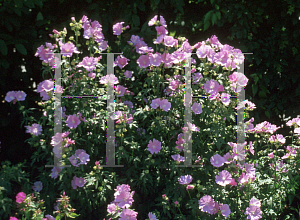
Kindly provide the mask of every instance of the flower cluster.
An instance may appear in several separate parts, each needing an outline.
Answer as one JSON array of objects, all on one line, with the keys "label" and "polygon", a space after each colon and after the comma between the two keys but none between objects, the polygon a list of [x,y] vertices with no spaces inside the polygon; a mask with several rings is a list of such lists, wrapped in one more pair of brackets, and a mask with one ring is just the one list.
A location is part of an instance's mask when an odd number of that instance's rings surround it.
[{"label": "flower cluster", "polygon": [[199,210],[200,208],[202,212],[206,212],[212,215],[216,214],[219,210],[223,216],[227,218],[230,215],[231,211],[229,208],[228,204],[220,204],[214,201],[211,196],[207,195],[205,195],[198,201],[199,205]]},{"label": "flower cluster", "polygon": [[246,208],[245,214],[248,215],[247,218],[247,219],[256,220],[262,218],[262,211],[260,210],[261,202],[255,198],[252,198],[249,203],[249,207]]},{"label": "flower cluster", "polygon": [[118,186],[117,185],[117,189],[115,189],[114,197],[115,197],[114,201],[108,205],[107,210],[107,212],[113,215],[119,213],[121,208],[122,209],[123,209],[120,215],[120,220],[134,220],[138,219],[136,218],[138,213],[128,208],[132,205],[132,204],[134,201],[133,199],[134,191],[130,192],[131,190],[129,185],[123,184]]}]

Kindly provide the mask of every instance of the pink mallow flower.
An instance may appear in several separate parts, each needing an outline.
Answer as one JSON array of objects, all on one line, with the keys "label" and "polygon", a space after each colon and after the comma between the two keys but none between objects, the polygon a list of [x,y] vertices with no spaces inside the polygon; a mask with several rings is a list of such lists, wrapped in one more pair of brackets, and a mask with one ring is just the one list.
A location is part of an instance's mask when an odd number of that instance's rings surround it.
[{"label": "pink mallow flower", "polygon": [[219,167],[223,166],[226,161],[223,157],[218,154],[215,155],[210,158],[210,160],[211,164],[215,167]]},{"label": "pink mallow flower", "polygon": [[155,139],[154,138],[152,142],[150,139],[147,150],[150,151],[151,154],[156,153],[156,154],[162,149],[161,144],[162,143],[157,140]]},{"label": "pink mallow flower", "polygon": [[214,94],[218,93],[218,89],[220,85],[219,84],[216,80],[213,79],[208,81],[204,84],[204,88],[206,92],[211,94],[212,95],[216,95]]},{"label": "pink mallow flower", "polygon": [[110,84],[112,87],[114,84],[118,84],[119,82],[117,77],[113,74],[111,74],[101,77],[100,82],[100,84],[106,84],[104,85]]},{"label": "pink mallow flower", "polygon": [[229,206],[228,204],[224,204],[220,205],[220,210],[222,215],[227,218],[231,213],[231,209],[230,211]]},{"label": "pink mallow flower", "polygon": [[156,215],[151,212],[149,212],[148,215],[149,220],[157,220]]},{"label": "pink mallow flower", "polygon": [[199,210],[200,208],[202,212],[208,212],[213,209],[215,201],[214,203],[214,200],[210,197],[212,196],[206,195],[204,196],[198,201],[199,205]]},{"label": "pink mallow flower", "polygon": [[31,133],[31,134],[36,136],[40,135],[42,130],[42,126],[36,123],[32,124],[32,126],[23,126],[27,128],[26,134],[27,133]]},{"label": "pink mallow flower", "polygon": [[121,214],[119,220],[135,220],[138,218],[136,218],[138,213],[132,210],[128,209],[124,209]]},{"label": "pink mallow flower", "polygon": [[117,207],[114,203],[110,203],[112,204],[109,204],[107,208],[107,212],[111,214],[115,213]]},{"label": "pink mallow flower", "polygon": [[200,103],[194,102],[192,106],[192,111],[196,114],[201,114],[202,112],[202,105]]},{"label": "pink mallow flower", "polygon": [[61,42],[60,41],[61,51],[62,55],[67,57],[71,57],[73,54],[74,53],[80,54],[78,53],[80,53],[72,42],[66,43],[65,44]]},{"label": "pink mallow flower", "polygon": [[166,99],[164,99],[160,101],[160,108],[165,111],[168,112],[169,111],[171,107],[171,103]]},{"label": "pink mallow flower", "polygon": [[96,69],[95,65],[97,64],[98,60],[98,58],[90,57],[84,57],[82,61],[83,62],[81,62],[75,67],[83,67],[89,72],[90,72]]},{"label": "pink mallow flower", "polygon": [[179,183],[183,185],[188,184],[193,180],[193,179],[191,175],[187,175],[183,176],[180,176],[182,177],[178,178]]},{"label": "pink mallow flower", "polygon": [[66,121],[68,127],[71,128],[76,128],[81,122],[76,114],[72,114],[74,115],[69,115]]},{"label": "pink mallow flower", "polygon": [[139,65],[139,68],[148,68],[146,67],[150,66],[150,60],[149,56],[145,55],[141,55],[137,60],[137,64]]},{"label": "pink mallow flower", "polygon": [[132,76],[133,71],[128,71],[127,69],[124,73],[125,77],[127,78],[131,78]]},{"label": "pink mallow flower", "polygon": [[115,61],[114,66],[117,66],[118,65],[120,69],[122,69],[129,63],[126,61],[131,61],[122,55],[120,56],[118,56]]},{"label": "pink mallow flower", "polygon": [[120,35],[123,31],[123,24],[126,22],[118,22],[120,23],[115,23],[117,24],[113,25],[113,35]]},{"label": "pink mallow flower", "polygon": [[17,101],[24,101],[26,96],[27,96],[25,92],[21,91],[11,91],[7,93],[5,99],[8,102],[14,101],[13,102],[14,105]]},{"label": "pink mallow flower", "polygon": [[232,179],[232,175],[226,170],[221,171],[223,172],[219,172],[219,175],[216,175],[216,183],[222,186],[225,186],[231,183]]}]

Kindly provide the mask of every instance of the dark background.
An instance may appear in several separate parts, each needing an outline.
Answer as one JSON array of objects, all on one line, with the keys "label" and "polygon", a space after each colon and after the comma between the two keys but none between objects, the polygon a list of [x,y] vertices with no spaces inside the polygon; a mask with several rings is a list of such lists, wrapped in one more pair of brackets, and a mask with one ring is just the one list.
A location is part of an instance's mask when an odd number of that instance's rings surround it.
[{"label": "dark background", "polygon": [[[103,27],[103,33],[106,40],[114,39],[112,33],[112,24],[122,21],[130,25],[130,31],[123,37],[128,38],[133,34],[143,36],[147,36],[146,26],[151,18],[157,14],[163,16],[167,22],[169,33],[176,30],[176,36],[185,36],[191,45],[215,35],[222,44],[228,44],[245,52],[252,52],[254,55],[245,55],[245,74],[249,81],[245,90],[246,98],[256,104],[256,110],[249,115],[255,118],[255,125],[266,120],[273,124],[280,126],[285,123],[284,118],[294,118],[300,115],[300,74],[299,69],[300,57],[299,53],[300,1],[293,0],[277,1],[258,1],[212,0],[208,1],[202,0],[195,1],[171,0],[91,1],[93,0],[79,1],[53,0],[49,1],[43,0],[1,0],[0,5],[0,19],[1,23],[0,42],[0,140],[1,144],[0,155],[0,161],[8,160],[16,164],[30,158],[34,151],[25,140],[31,137],[26,131],[24,125],[20,128],[23,117],[18,104],[7,103],[4,99],[8,91],[24,91],[27,95],[26,100],[20,103],[27,108],[40,108],[37,104],[42,98],[34,90],[43,79],[41,74],[42,62],[34,55],[38,47],[46,42],[53,42],[49,36],[53,29],[60,31],[65,27],[69,28],[72,15],[78,22],[84,14],[93,21],[98,20]],[[286,127],[278,131],[285,136],[289,134],[290,128]],[[34,110],[32,116],[37,119],[41,116],[42,111]],[[22,70],[21,66],[25,66],[26,72]],[[287,144],[292,142],[287,138]],[[32,88],[35,81],[36,87]],[[297,202],[295,197],[293,204]]]}]

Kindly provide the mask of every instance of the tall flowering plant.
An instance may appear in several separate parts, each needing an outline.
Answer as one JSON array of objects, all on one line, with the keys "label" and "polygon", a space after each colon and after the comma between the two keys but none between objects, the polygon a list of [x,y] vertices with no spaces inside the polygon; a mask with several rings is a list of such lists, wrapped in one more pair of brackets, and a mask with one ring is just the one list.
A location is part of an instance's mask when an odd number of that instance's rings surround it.
[{"label": "tall flowering plant", "polygon": [[[188,219],[234,219],[245,218],[249,219],[272,218],[277,215],[287,193],[292,193],[284,187],[289,183],[291,173],[296,176],[299,166],[299,135],[300,119],[296,118],[288,122],[286,126],[294,126],[292,140],[294,145],[285,147],[288,153],[283,155],[285,139],[281,134],[273,134],[280,128],[267,122],[253,126],[253,118],[246,122],[245,136],[253,140],[242,144],[236,144],[236,111],[244,107],[245,118],[249,118],[248,111],[255,110],[255,104],[247,100],[239,103],[234,97],[247,85],[248,79],[243,73],[239,72],[239,66],[245,59],[240,50],[226,44],[221,44],[215,35],[192,46],[184,37],[175,38],[169,34],[165,18],[156,16],[149,21],[148,26],[155,26],[156,36],[151,45],[146,43],[142,37],[133,34],[128,42],[122,42],[122,34],[129,26],[123,27],[124,21],[113,25],[113,32],[117,37],[116,45],[109,45],[102,33],[102,25],[97,21],[91,21],[85,16],[77,23],[74,17],[70,24],[73,34],[67,38],[67,29],[60,32],[53,30],[54,34],[50,36],[56,41],[39,47],[36,54],[44,64],[43,75],[50,72],[51,78],[45,80],[39,84],[37,90],[43,100],[40,104],[45,110],[40,122],[26,116],[27,130],[33,136],[27,141],[37,147],[42,154],[33,155],[33,163],[41,156],[48,156],[47,164],[52,165],[54,155],[62,160],[61,167],[55,167],[50,171],[44,168],[40,168],[50,176],[42,182],[49,188],[52,184],[57,187],[51,192],[66,191],[72,201],[76,201],[76,209],[83,216],[103,218],[107,214],[111,215],[110,219],[174,219],[184,216]],[[106,88],[108,84],[112,86],[116,95],[115,104],[115,111],[111,118],[114,122],[115,130],[116,163],[125,166],[116,168],[100,166],[106,164],[106,141],[107,99]],[[63,107],[60,111],[63,119],[62,133],[53,134],[53,99],[54,93],[61,93],[65,98],[62,102]],[[56,65],[54,53],[63,53],[61,65],[63,87],[54,87],[53,74]],[[103,53],[118,52],[121,47],[123,54],[114,58],[115,74],[109,72]],[[188,143],[192,143],[192,162],[201,166],[195,167],[175,167],[186,161],[184,154]],[[22,101],[24,94],[9,92],[5,101]],[[185,88],[188,80],[192,86],[192,99],[185,101]],[[193,120],[185,125],[184,116],[186,108],[191,108]],[[187,79],[184,69],[187,61],[191,57],[191,78]],[[61,143],[63,147],[60,152],[54,147]],[[89,53],[81,57],[81,49]],[[29,112],[20,105],[25,115]],[[78,38],[83,35],[85,42]],[[85,95],[93,95],[88,100]],[[295,133],[297,140],[293,140]]]}]

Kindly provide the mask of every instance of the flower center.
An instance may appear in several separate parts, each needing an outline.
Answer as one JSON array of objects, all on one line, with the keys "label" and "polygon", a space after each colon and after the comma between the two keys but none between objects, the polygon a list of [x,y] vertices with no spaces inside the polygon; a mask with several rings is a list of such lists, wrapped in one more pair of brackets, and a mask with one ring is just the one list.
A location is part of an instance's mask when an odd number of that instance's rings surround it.
[{"label": "flower center", "polygon": [[91,62],[87,62],[87,65],[90,66],[91,64]]}]

